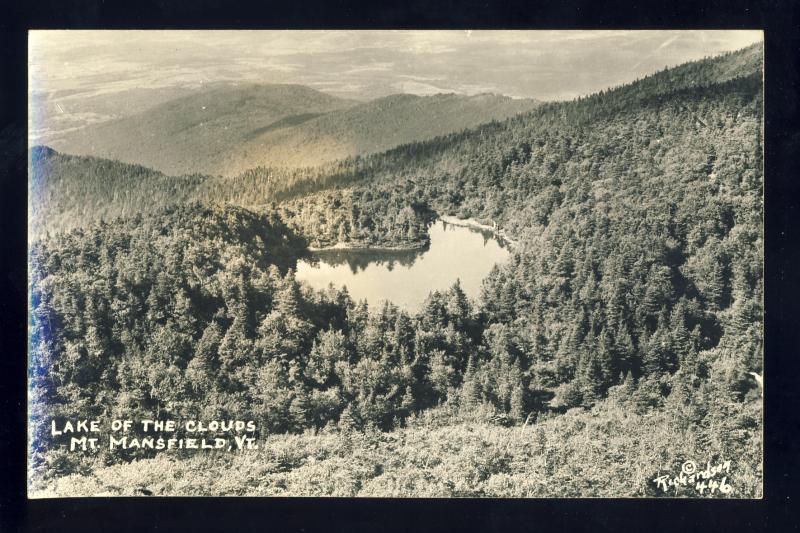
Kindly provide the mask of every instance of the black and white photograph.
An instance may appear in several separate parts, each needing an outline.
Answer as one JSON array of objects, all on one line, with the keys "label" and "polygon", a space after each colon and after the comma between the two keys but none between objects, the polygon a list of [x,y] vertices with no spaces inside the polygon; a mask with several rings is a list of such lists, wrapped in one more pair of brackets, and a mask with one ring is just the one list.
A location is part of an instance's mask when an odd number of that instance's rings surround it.
[{"label": "black and white photograph", "polygon": [[758,30],[32,30],[28,34],[28,236],[27,493],[29,498],[214,496],[422,498],[636,498],[763,499],[764,493],[764,267],[764,32]]}]

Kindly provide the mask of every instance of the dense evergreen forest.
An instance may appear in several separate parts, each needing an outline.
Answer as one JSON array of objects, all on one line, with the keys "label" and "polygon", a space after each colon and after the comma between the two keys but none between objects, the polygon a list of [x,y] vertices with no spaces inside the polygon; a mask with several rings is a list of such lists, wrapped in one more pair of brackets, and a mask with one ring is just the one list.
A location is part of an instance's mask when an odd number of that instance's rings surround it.
[{"label": "dense evergreen forest", "polygon": [[[665,70],[640,81],[571,102],[547,104],[511,119],[371,156],[303,170],[257,169],[235,178],[192,176],[173,178],[136,166],[60,154],[43,147],[32,150],[31,341],[31,398],[36,467],[64,474],[86,467],[74,457],[49,448],[44,423],[52,417],[113,414],[257,420],[263,434],[311,431],[341,432],[409,429],[423,419],[434,428],[470,421],[499,426],[550,422],[556,417],[616,409],[662,420],[654,431],[689,434],[691,441],[664,452],[660,465],[678,464],[691,451],[741,462],[740,489],[750,495],[760,494],[760,392],[749,372],[762,373],[763,301],[762,46]],[[430,295],[421,312],[413,316],[391,305],[372,310],[337,289],[317,293],[294,280],[292,266],[308,249],[343,243],[384,246],[420,246],[437,212],[496,223],[518,242],[509,264],[496,268],[485,281],[483,297],[470,303],[459,286]],[[103,451],[98,460],[107,463],[145,451]]]},{"label": "dense evergreen forest", "polygon": [[160,208],[197,201],[210,205],[236,205],[257,209],[280,209],[285,219],[306,236],[314,247],[326,247],[342,242],[356,245],[418,247],[427,243],[427,227],[436,215],[423,200],[407,200],[407,191],[392,183],[354,190],[327,188],[329,180],[352,179],[360,165],[358,161],[345,161],[321,167],[295,170],[279,168],[254,168],[235,178],[214,177],[196,174],[172,177],[142,166],[86,156],[63,154],[43,145],[31,148],[31,178],[29,188],[29,234],[32,239],[129,215],[152,213]]}]

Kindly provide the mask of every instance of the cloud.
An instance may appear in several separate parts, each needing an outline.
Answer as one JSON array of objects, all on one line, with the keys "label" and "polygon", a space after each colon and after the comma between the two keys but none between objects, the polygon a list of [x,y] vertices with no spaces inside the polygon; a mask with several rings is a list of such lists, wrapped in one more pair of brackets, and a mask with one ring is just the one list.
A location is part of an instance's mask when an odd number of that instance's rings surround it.
[{"label": "cloud", "polygon": [[445,93],[459,92],[449,89],[444,89],[430,84],[412,81],[401,81],[392,85],[397,91],[397,92],[422,96]]},{"label": "cloud", "polygon": [[381,63],[375,63],[354,67],[346,71],[345,74],[369,73],[370,72],[386,72],[392,70],[394,66],[394,63],[388,62]]}]

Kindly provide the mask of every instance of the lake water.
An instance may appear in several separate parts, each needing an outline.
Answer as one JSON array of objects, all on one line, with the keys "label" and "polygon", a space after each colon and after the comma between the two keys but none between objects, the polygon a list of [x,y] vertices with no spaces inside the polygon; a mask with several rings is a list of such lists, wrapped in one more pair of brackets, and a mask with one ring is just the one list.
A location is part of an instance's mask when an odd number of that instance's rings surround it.
[{"label": "lake water", "polygon": [[417,312],[431,291],[449,289],[459,278],[463,291],[472,299],[479,296],[482,281],[496,264],[506,261],[510,253],[506,244],[488,231],[450,224],[440,220],[429,227],[430,245],[426,250],[407,251],[337,250],[314,252],[312,261],[300,261],[297,266],[296,278],[318,289],[324,289],[331,283],[336,287],[346,286],[351,297],[356,301],[365,299],[373,310],[387,300],[411,312]]}]

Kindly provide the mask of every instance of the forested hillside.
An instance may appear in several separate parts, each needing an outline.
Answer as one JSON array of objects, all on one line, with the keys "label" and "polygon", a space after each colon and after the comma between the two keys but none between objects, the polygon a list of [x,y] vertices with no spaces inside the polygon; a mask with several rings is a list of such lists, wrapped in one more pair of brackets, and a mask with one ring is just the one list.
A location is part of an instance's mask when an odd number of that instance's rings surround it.
[{"label": "forested hillside", "polygon": [[289,224],[307,238],[312,247],[327,247],[342,243],[356,246],[418,248],[428,243],[427,228],[436,215],[424,201],[408,200],[404,190],[393,190],[400,186],[389,183],[367,190],[336,190],[309,196],[299,195],[291,190],[295,183],[303,187],[333,173],[338,166],[309,169],[305,172],[282,169],[262,169],[266,174],[257,169],[235,178],[225,178],[202,175],[168,176],[144,167],[91,157],[62,154],[47,147],[37,146],[30,150],[29,214],[29,233],[31,241],[51,233],[55,234],[134,214],[151,214],[166,206],[174,206],[196,201],[219,205],[242,205],[261,209],[283,195],[291,195],[292,199],[275,206]]},{"label": "forested hillside", "polygon": [[111,160],[62,154],[44,146],[36,146],[30,150],[28,195],[29,199],[29,238],[34,239],[48,232],[54,233],[68,230],[104,220],[108,221],[121,216],[149,213],[161,206],[181,204],[190,199],[194,191],[208,178],[202,175],[178,177],[172,177],[142,166],[126,164]]},{"label": "forested hillside", "polygon": [[[557,434],[576,455],[581,431],[549,419],[566,416],[580,427],[614,423],[607,413],[626,412],[671,445],[654,456],[646,449],[626,450],[596,467],[609,474],[621,463],[634,465],[638,483],[629,493],[644,494],[646,481],[659,472],[673,472],[687,458],[735,461],[739,494],[760,495],[761,396],[749,372],[762,373],[763,301],[762,47],[669,69],[632,84],[568,103],[546,104],[513,119],[313,170],[287,174],[261,169],[232,179],[182,178],[172,200],[169,179],[143,169],[132,194],[148,194],[148,200],[122,201],[120,184],[98,189],[111,206],[142,205],[157,216],[123,219],[41,239],[32,247],[32,375],[39,418],[77,404],[90,413],[127,409],[176,416],[215,406],[212,417],[252,417],[267,432],[394,430],[420,422],[429,429],[461,424],[491,442],[489,426],[542,422],[541,451]],[[370,310],[336,290],[317,294],[297,284],[288,268],[309,242],[408,243],[418,239],[433,211],[495,222],[518,242],[511,261],[488,276],[481,300],[469,303],[457,284],[444,294],[434,293],[414,317],[392,306]],[[480,469],[456,494],[504,493],[499,487],[513,462],[535,453],[509,436],[521,448]],[[229,207],[161,208],[188,199],[259,207],[260,215]],[[66,471],[76,468],[40,439],[39,463],[61,461]],[[551,464],[536,474],[552,480],[563,472]],[[53,198],[48,207],[61,217],[66,207]],[[404,227],[390,235],[374,230],[390,224]],[[54,161],[81,161],[41,150]],[[463,443],[473,441],[458,429],[452,438]],[[520,495],[542,495],[533,485]]]},{"label": "forested hillside", "polygon": [[355,304],[344,290],[314,293],[294,280],[291,269],[298,257],[305,257],[305,243],[284,226],[276,214],[257,215],[239,208],[211,209],[196,205],[168,209],[152,217],[136,216],[42,240],[31,248],[32,305],[31,364],[32,423],[39,433],[34,439],[40,452],[48,451],[46,419],[114,413],[147,416],[187,416],[195,412],[218,418],[252,418],[264,434],[337,424],[391,429],[413,412],[442,402],[468,366],[469,348],[480,340],[480,328],[460,287],[431,297],[425,316],[414,318],[390,305],[370,315],[365,303]]}]

